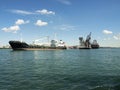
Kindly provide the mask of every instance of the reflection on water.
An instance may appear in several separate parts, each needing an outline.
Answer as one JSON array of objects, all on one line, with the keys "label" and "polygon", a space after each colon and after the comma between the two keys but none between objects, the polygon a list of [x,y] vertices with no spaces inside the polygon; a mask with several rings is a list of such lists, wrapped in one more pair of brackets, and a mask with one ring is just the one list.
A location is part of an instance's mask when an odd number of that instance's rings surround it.
[{"label": "reflection on water", "polygon": [[38,51],[34,51],[34,59],[36,60],[40,59],[40,56]]}]

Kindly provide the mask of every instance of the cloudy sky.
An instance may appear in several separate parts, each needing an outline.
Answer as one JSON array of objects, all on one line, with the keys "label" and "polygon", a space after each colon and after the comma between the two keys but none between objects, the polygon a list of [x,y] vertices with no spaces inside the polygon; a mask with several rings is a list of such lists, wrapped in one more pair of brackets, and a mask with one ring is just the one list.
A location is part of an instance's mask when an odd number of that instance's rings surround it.
[{"label": "cloudy sky", "polygon": [[80,44],[78,38],[82,36],[85,38],[88,33],[92,32],[92,40],[96,38],[101,47],[102,46],[109,46],[120,47],[120,0],[1,0],[0,5],[0,45],[7,45],[9,40],[20,40],[20,39],[22,35],[23,40],[27,42],[27,43],[31,43],[36,39],[38,39],[45,36],[49,36],[51,38],[49,39],[54,39],[55,33],[57,37],[57,39],[61,39],[67,43],[67,45],[76,45]]}]

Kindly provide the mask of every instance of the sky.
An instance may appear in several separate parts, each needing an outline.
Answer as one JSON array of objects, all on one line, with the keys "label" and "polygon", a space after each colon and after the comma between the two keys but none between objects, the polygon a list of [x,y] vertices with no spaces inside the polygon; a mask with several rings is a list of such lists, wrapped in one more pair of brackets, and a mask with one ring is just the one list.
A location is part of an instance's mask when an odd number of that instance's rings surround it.
[{"label": "sky", "polygon": [[41,39],[39,38],[48,36],[51,38],[49,39],[54,39],[56,34],[57,40],[62,40],[66,42],[67,45],[79,45],[79,37],[83,37],[85,39],[87,35],[91,32],[92,32],[91,38],[91,42],[92,40],[96,39],[100,46],[119,47],[120,47],[120,0],[1,0],[0,3],[0,45],[7,45],[10,40],[20,40],[22,36],[23,41],[27,42],[28,43],[32,43],[35,39]]}]

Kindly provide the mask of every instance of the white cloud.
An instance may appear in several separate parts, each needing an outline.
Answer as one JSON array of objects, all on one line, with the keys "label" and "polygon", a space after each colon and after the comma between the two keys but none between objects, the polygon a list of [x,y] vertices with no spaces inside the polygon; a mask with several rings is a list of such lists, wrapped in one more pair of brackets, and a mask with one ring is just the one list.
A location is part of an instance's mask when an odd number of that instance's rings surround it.
[{"label": "white cloud", "polygon": [[28,11],[20,10],[12,10],[13,13],[26,15],[35,14],[33,13]]},{"label": "white cloud", "polygon": [[35,25],[40,26],[44,26],[48,25],[48,23],[41,20],[37,20],[37,23],[36,21]]},{"label": "white cloud", "polygon": [[8,32],[17,33],[18,30],[20,30],[20,25],[24,24],[29,23],[29,21],[25,21],[22,19],[18,19],[15,23],[15,24],[9,27],[6,27],[2,28],[3,31]]},{"label": "white cloud", "polygon": [[75,29],[76,27],[75,26],[67,25],[61,25],[54,28],[56,29],[66,31],[77,30]]},{"label": "white cloud", "polygon": [[6,32],[11,32],[16,33],[19,29],[20,31],[20,27],[17,25],[13,25],[15,26],[5,27],[1,29]]},{"label": "white cloud", "polygon": [[34,15],[38,14],[45,15],[55,15],[55,12],[51,11],[49,11],[46,9],[41,9],[43,10],[38,10],[31,12],[23,10],[11,10],[12,13],[20,14],[25,15],[30,15],[34,14]]},{"label": "white cloud", "polygon": [[106,34],[112,34],[114,32],[107,30],[103,30],[103,33]]},{"label": "white cloud", "polygon": [[113,39],[109,37],[102,39],[105,40],[107,41]]},{"label": "white cloud", "polygon": [[56,0],[63,4],[67,5],[71,5],[71,2],[68,0]]},{"label": "white cloud", "polygon": [[118,40],[119,38],[117,36],[113,36],[114,39]]},{"label": "white cloud", "polygon": [[17,25],[26,24],[30,22],[28,21],[24,21],[23,19],[19,19],[14,23]]},{"label": "white cloud", "polygon": [[113,36],[114,39],[116,40],[120,40],[120,33],[118,34]]},{"label": "white cloud", "polygon": [[43,10],[38,10],[35,12],[39,13],[43,15],[51,15],[49,14],[54,15],[55,15],[55,12],[51,11],[49,11],[46,9],[41,9]]}]

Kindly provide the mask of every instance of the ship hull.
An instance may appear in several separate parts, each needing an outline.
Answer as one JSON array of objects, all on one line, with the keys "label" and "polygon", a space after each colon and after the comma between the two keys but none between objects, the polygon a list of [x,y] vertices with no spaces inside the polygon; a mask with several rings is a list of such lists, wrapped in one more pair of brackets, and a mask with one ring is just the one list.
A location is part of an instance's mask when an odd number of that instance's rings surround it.
[{"label": "ship hull", "polygon": [[15,50],[60,50],[67,49],[67,47],[54,47],[42,46],[34,45],[30,45],[24,42],[16,41],[9,41],[9,43],[12,49]]},{"label": "ship hull", "polygon": [[11,48],[14,50],[62,50],[67,48]]},{"label": "ship hull", "polygon": [[79,49],[98,49],[99,47],[99,45],[91,45],[91,47],[79,47]]},{"label": "ship hull", "polygon": [[92,43],[91,48],[94,49],[98,49],[99,47],[99,45],[98,44],[94,45]]},{"label": "ship hull", "polygon": [[79,47],[79,49],[98,49],[99,47],[99,45],[97,44],[91,44],[91,46],[89,47]]},{"label": "ship hull", "polygon": [[79,46],[79,49],[91,49],[91,47],[81,46]]},{"label": "ship hull", "polygon": [[90,49],[92,48],[85,47],[83,48],[78,48],[81,49]]}]

